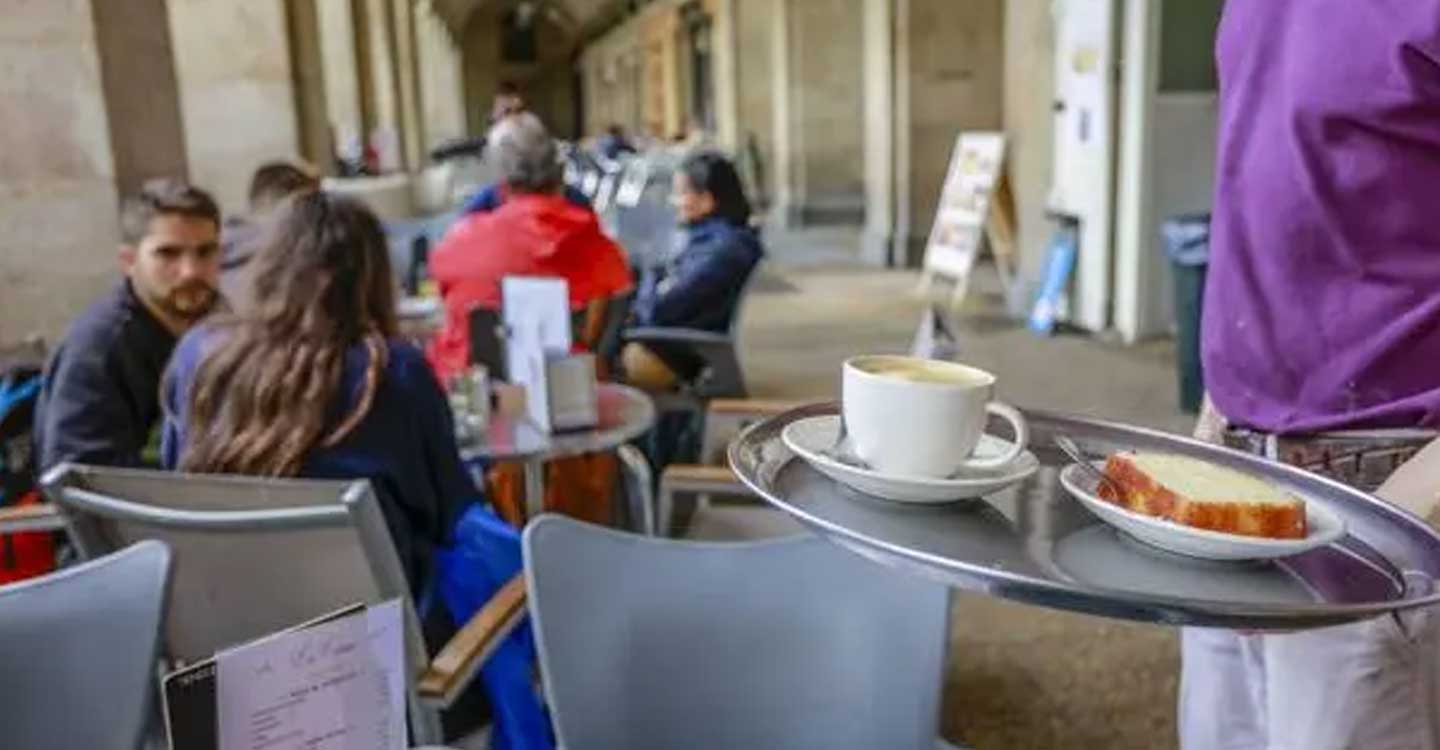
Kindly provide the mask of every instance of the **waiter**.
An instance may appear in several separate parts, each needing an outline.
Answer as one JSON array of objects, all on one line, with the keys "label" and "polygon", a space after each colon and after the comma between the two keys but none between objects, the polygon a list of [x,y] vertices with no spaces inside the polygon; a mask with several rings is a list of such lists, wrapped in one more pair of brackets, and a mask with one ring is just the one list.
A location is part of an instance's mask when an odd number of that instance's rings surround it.
[{"label": "waiter", "polygon": [[[1440,0],[1230,0],[1225,6],[1217,46],[1220,92],[1217,186],[1201,348],[1210,400],[1199,433],[1235,447],[1310,468],[1371,492],[1431,439],[1440,421]],[[1423,610],[1337,627],[1284,635],[1189,629],[1183,634],[1179,726],[1182,750],[1433,750],[1440,747],[1435,614]]]}]

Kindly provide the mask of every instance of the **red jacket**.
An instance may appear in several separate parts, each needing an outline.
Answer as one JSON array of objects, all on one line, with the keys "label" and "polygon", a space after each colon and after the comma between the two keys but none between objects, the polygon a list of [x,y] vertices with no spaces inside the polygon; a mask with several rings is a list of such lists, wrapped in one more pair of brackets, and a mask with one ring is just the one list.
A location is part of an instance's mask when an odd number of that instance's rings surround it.
[{"label": "red jacket", "polygon": [[469,312],[478,307],[494,309],[500,308],[500,281],[506,276],[518,275],[559,277],[568,281],[571,307],[578,310],[594,299],[612,296],[632,287],[632,277],[621,248],[603,234],[592,210],[574,205],[559,195],[513,195],[493,212],[463,216],[430,256],[429,271],[438,285],[445,304],[446,322],[430,344],[428,356],[442,380],[469,365]]}]

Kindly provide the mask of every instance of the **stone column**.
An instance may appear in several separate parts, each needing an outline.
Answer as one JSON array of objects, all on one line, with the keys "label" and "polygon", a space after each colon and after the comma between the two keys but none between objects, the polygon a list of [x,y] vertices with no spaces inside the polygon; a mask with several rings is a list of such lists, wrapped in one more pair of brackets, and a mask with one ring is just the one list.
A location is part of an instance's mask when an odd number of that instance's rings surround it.
[{"label": "stone column", "polygon": [[891,244],[898,239],[903,244],[896,229],[895,202],[895,56],[894,0],[864,0],[862,11],[864,15],[863,74],[865,124],[864,172],[865,176],[865,223],[861,246],[861,261],[868,265],[883,266],[891,263],[892,253]]},{"label": "stone column", "polygon": [[742,143],[739,121],[738,88],[739,84],[738,55],[738,0],[709,0],[707,6],[712,18],[712,55],[716,135],[719,145],[737,155]]},{"label": "stone column", "polygon": [[933,220],[957,135],[966,130],[999,130],[1003,127],[1004,7],[1001,0],[895,0],[895,96],[894,145],[896,218],[894,263],[898,265],[917,265]]},{"label": "stone column", "polygon": [[405,169],[405,159],[403,143],[401,109],[390,0],[357,0],[355,7],[355,23],[360,75],[360,85],[365,114],[365,135],[368,140],[378,134],[389,141],[381,151],[381,169],[385,171]]},{"label": "stone column", "polygon": [[334,144],[328,112],[324,57],[317,0],[286,0],[288,35],[290,40],[291,62],[295,87],[297,126],[300,142],[300,150],[304,157],[326,174],[333,169]]},{"label": "stone column", "polygon": [[393,58],[397,76],[400,116],[402,150],[406,165],[412,170],[419,170],[425,163],[421,129],[421,92],[419,83],[417,41],[413,0],[392,0]]},{"label": "stone column", "polygon": [[95,29],[117,186],[122,194],[135,192],[146,179],[159,176],[187,177],[189,170],[175,63],[165,0],[135,0],[125,3],[91,2]]},{"label": "stone column", "polygon": [[864,6],[849,0],[788,0],[777,4],[775,44],[777,168],[783,170],[780,198],[790,219],[816,223],[843,223],[857,225],[863,221],[864,188],[863,64],[859,53],[864,35],[861,13]]},{"label": "stone column", "polygon": [[772,220],[778,228],[790,228],[795,222],[797,155],[802,149],[792,125],[794,114],[792,105],[798,105],[792,90],[790,28],[792,0],[773,0],[772,80],[773,148],[774,198]]},{"label": "stone column", "polygon": [[443,141],[463,136],[466,131],[463,84],[459,49],[451,32],[435,12],[430,0],[421,0],[416,10],[417,53],[421,68],[420,97],[422,114],[421,121],[424,148],[428,150]]},{"label": "stone column", "polygon": [[360,82],[353,0],[316,0],[316,5],[320,46],[326,93],[326,108],[329,125],[338,148],[349,148],[351,141],[363,141],[365,130],[365,117]]}]

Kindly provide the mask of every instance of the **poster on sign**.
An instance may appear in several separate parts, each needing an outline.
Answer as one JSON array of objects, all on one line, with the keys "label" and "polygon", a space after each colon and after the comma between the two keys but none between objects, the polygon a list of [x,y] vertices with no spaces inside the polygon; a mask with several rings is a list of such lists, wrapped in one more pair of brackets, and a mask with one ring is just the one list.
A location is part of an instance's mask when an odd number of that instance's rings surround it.
[{"label": "poster on sign", "polygon": [[926,248],[923,266],[926,287],[937,276],[946,278],[956,285],[956,297],[961,296],[977,258],[991,218],[992,202],[1001,182],[1006,148],[1006,137],[1002,132],[961,132],[954,147]]}]

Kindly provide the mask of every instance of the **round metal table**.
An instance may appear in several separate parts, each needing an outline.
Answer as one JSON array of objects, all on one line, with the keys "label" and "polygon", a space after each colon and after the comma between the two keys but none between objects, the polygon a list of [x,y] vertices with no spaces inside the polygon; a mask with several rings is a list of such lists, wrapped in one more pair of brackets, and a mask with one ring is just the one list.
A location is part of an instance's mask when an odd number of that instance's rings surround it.
[{"label": "round metal table", "polygon": [[[1420,519],[1381,500],[1319,476],[1249,455],[1152,430],[1033,411],[1025,412],[1041,469],[1024,481],[984,498],[941,505],[906,505],[865,495],[826,477],[792,454],[780,438],[784,427],[797,419],[838,412],[835,403],[804,407],[754,425],[732,443],[728,457],[737,476],[761,497],[822,535],[876,561],[940,579],[949,585],[1026,603],[1110,617],[1164,624],[1256,629],[1298,629],[1351,622],[1402,609],[1440,603],[1440,536]],[[1314,502],[1323,502],[1346,520],[1349,534],[1330,546],[1276,561],[1215,562],[1176,555],[1138,542],[1100,521],[1062,488],[1056,473],[1069,462],[1050,442],[1057,432],[1071,436],[1087,453],[1098,456],[1125,449],[1182,453],[1262,476]]]},{"label": "round metal table", "polygon": [[523,417],[492,415],[482,438],[461,445],[461,457],[466,461],[520,461],[523,466],[527,517],[533,517],[543,511],[544,488],[543,483],[545,462],[553,459],[612,450],[642,435],[652,427],[656,419],[656,410],[650,397],[636,388],[615,383],[599,383],[597,387],[599,422],[595,428],[555,433],[544,432]]}]

